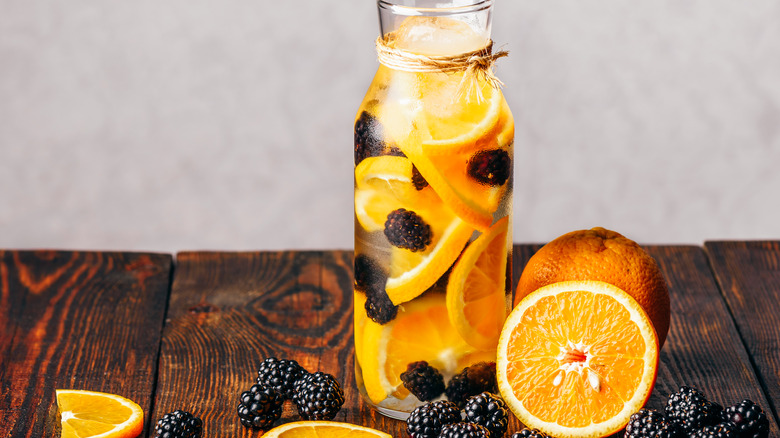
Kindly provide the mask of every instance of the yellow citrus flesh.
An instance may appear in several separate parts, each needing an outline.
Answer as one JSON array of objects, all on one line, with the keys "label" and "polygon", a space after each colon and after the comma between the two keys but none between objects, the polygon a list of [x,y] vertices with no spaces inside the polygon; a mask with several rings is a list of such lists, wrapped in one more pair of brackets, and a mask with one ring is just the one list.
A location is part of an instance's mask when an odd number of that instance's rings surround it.
[{"label": "yellow citrus flesh", "polygon": [[655,382],[658,363],[658,339],[651,323],[639,304],[624,291],[608,283],[589,281],[571,281],[556,283],[540,288],[523,299],[508,317],[500,337],[497,356],[497,374],[500,392],[512,411],[526,425],[560,438],[575,437],[579,438],[608,436],[624,428],[632,414],[645,405]]},{"label": "yellow citrus flesh", "polygon": [[143,411],[140,406],[128,399],[114,394],[79,390],[60,389],[56,391],[57,404],[62,426],[61,438],[129,438],[138,436],[143,430]]},{"label": "yellow citrus flesh", "polygon": [[454,266],[447,287],[447,306],[450,319],[460,335],[471,345],[483,349],[495,349],[507,313],[506,272],[508,244],[508,217],[504,217],[469,245]]},{"label": "yellow citrus flesh", "polygon": [[446,205],[462,219],[483,232],[491,226],[500,202],[508,187],[508,182],[496,187],[481,184],[468,175],[467,164],[473,155],[481,150],[504,149],[511,153],[513,145],[514,126],[511,114],[501,93],[482,80],[478,80],[473,91],[459,94],[459,81],[448,75],[413,74],[403,73],[395,76],[394,84],[403,83],[399,88],[407,91],[399,93],[414,96],[411,100],[419,104],[412,106],[407,103],[390,102],[381,104],[378,113],[389,139],[414,163],[420,173]]},{"label": "yellow citrus flesh", "polygon": [[368,396],[373,403],[380,403],[390,395],[403,400],[408,394],[400,379],[400,374],[406,370],[408,364],[417,361],[426,361],[446,375],[457,371],[461,357],[474,352],[474,348],[465,342],[450,323],[443,294],[422,297],[414,301],[400,306],[397,318],[383,326],[366,319],[362,338],[363,349],[360,356],[363,381]]},{"label": "yellow citrus flesh", "polygon": [[430,186],[417,190],[412,181],[412,162],[405,157],[389,156],[367,157],[357,166],[355,174],[356,178],[355,211],[359,222],[366,231],[378,232],[383,230],[388,214],[400,208],[415,212],[431,227],[432,237],[431,242],[424,250],[412,251],[402,248],[392,247],[390,257],[390,270],[385,287],[387,293],[392,302],[397,305],[415,298],[435,283],[450,267],[463,249],[474,231],[473,227],[461,220],[445,206]]},{"label": "yellow citrus flesh", "polygon": [[423,210],[421,215],[431,227],[433,234],[432,242],[425,250],[414,252],[406,249],[393,247],[391,251],[390,274],[386,283],[386,292],[393,303],[397,305],[411,300],[432,286],[449,268],[468,242],[473,232],[473,227],[456,217],[451,217],[449,221],[443,220],[434,215],[429,215]]},{"label": "yellow citrus flesh", "polygon": [[283,424],[268,431],[263,434],[263,438],[318,438],[322,437],[337,438],[393,438],[389,434],[370,428],[352,424],[329,421],[301,421]]}]

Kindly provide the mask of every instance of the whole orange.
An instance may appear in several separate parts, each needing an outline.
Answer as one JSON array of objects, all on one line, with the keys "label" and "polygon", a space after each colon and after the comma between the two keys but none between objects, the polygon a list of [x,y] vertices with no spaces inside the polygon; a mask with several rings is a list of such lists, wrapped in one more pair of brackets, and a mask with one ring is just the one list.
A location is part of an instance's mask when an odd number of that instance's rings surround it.
[{"label": "whole orange", "polygon": [[655,260],[637,243],[614,231],[598,227],[588,230],[578,230],[563,235],[546,244],[532,256],[523,270],[516,290],[514,302],[515,306],[527,295],[545,285],[562,281],[576,281],[587,280],[607,282],[625,291],[639,303],[654,325],[659,341],[659,347],[663,345],[668,332],[670,320],[670,301],[666,282]]}]

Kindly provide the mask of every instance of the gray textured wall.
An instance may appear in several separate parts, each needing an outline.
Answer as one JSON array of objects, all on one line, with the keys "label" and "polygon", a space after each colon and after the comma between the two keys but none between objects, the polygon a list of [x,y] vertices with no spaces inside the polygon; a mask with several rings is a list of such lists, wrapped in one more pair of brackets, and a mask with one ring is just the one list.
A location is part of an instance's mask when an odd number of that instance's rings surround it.
[{"label": "gray textured wall", "polygon": [[[218,249],[352,248],[352,122],[358,105],[377,66],[372,43],[378,32],[375,4],[371,0],[275,2],[180,0],[0,0],[0,247],[161,250]],[[780,238],[780,2],[773,0],[660,0],[656,1],[496,0],[493,39],[512,52],[496,69],[516,118],[515,242],[546,241],[573,229],[603,225],[645,243],[701,243],[704,239]]]}]

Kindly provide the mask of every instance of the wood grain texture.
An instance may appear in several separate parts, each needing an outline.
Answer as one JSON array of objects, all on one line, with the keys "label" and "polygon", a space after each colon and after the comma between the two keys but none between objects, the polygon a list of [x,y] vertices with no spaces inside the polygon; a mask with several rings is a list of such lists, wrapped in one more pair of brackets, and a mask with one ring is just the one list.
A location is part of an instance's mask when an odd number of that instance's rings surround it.
[{"label": "wood grain texture", "polygon": [[[683,385],[697,387],[710,399],[726,406],[748,398],[766,407],[767,400],[752,366],[748,353],[741,340],[702,248],[690,246],[652,246],[646,248],[659,264],[668,284],[671,300],[671,323],[669,335],[661,353],[659,370],[655,388],[648,405],[653,408],[664,407],[667,396]],[[778,436],[777,422],[771,419],[770,436]]]},{"label": "wood grain texture", "polygon": [[157,367],[157,357],[172,267],[172,256],[158,254],[48,251],[0,251],[0,380],[0,437],[54,437],[59,435],[54,390],[61,388],[84,389],[116,393],[136,401],[149,415]]},{"label": "wood grain texture", "polygon": [[[254,383],[258,366],[263,359],[273,356],[295,359],[310,371],[320,370],[332,374],[345,385],[346,405],[336,419],[340,421],[360,422],[366,412],[358,403],[358,394],[354,387],[354,366],[352,350],[352,252],[331,251],[327,252],[209,253],[178,253],[177,273],[172,288],[168,322],[164,331],[160,362],[160,372],[154,419],[178,408],[189,410],[204,419],[204,433],[210,436],[256,436],[260,435],[241,426],[236,413],[239,394]],[[299,416],[288,402],[282,417],[289,421]]]},{"label": "wood grain texture", "polygon": [[[376,428],[398,437],[406,436],[405,422],[389,419],[375,412],[361,399],[355,386],[352,335],[352,253],[345,251],[319,252],[239,253],[180,253],[162,345],[154,420],[177,408],[188,409],[203,418],[207,433],[223,436],[256,436],[257,432],[244,429],[237,420],[236,409],[238,394],[253,384],[260,361],[268,356],[280,356],[296,359],[310,371],[321,370],[335,375],[345,388],[346,404],[335,419]],[[687,384],[698,387],[714,400],[729,403],[748,397],[762,404],[766,401],[701,247],[648,247],[667,279],[672,297],[672,329],[661,355],[657,384],[648,406],[662,409],[668,394]],[[513,252],[514,288],[522,268],[540,245],[516,245]],[[299,420],[297,413],[288,402],[281,422]],[[513,416],[509,432],[521,429],[522,425]],[[777,425],[772,423],[772,432],[777,433]]]},{"label": "wood grain texture", "polygon": [[[780,241],[730,242],[705,242],[705,249],[716,277],[740,334],[753,361],[759,378],[767,394],[776,420],[780,421],[780,340]],[[769,406],[764,405],[764,410],[768,411]]]}]

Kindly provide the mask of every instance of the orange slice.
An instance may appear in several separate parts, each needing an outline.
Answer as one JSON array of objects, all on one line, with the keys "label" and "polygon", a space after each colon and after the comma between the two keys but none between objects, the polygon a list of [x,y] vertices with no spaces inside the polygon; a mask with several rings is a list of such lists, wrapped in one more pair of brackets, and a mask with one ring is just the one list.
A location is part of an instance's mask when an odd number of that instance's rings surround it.
[{"label": "orange slice", "polygon": [[363,381],[368,396],[376,405],[391,395],[402,399],[408,395],[400,379],[400,374],[406,370],[408,364],[417,361],[426,361],[445,375],[456,372],[461,357],[474,351],[474,348],[463,341],[450,323],[443,295],[433,294],[405,304],[400,308],[397,318],[385,325],[380,325],[367,319],[362,337],[363,350],[360,356]]},{"label": "orange slice", "polygon": [[426,222],[430,224],[433,234],[432,242],[425,250],[414,252],[406,249],[393,247],[391,254],[390,271],[385,288],[388,295],[392,302],[397,305],[411,300],[418,296],[433,285],[452,265],[468,242],[473,232],[473,227],[467,223],[456,217],[441,217],[429,210],[418,211]]},{"label": "orange slice", "polygon": [[298,421],[284,424],[276,427],[262,434],[264,438],[318,438],[322,437],[345,438],[393,438],[389,434],[370,428],[352,424],[329,421]]},{"label": "orange slice", "polygon": [[141,434],[143,427],[143,410],[139,405],[126,398],[113,394],[80,390],[61,389],[56,391],[58,410],[61,420],[62,429],[61,438],[134,438]]},{"label": "orange slice", "polygon": [[621,430],[628,422],[631,414],[639,410],[649,397],[655,381],[658,363],[658,339],[651,323],[639,304],[624,291],[608,283],[589,281],[572,281],[556,283],[540,288],[523,299],[507,318],[499,341],[497,359],[497,373],[500,392],[512,411],[526,425],[560,438],[604,437]]},{"label": "orange slice", "polygon": [[359,223],[366,231],[373,232],[383,230],[388,214],[397,209],[402,208],[416,212],[432,229],[432,241],[424,250],[416,251],[393,247],[390,256],[391,269],[386,284],[386,291],[392,302],[397,305],[415,298],[434,284],[452,265],[469,240],[474,229],[448,209],[429,185],[418,191],[412,181],[413,164],[407,157],[388,156],[365,158],[356,168],[355,212]]},{"label": "orange slice", "polygon": [[499,219],[486,233],[481,235],[468,246],[454,266],[447,287],[447,306],[450,319],[458,332],[469,344],[481,349],[494,349],[497,344],[507,312],[506,275],[509,216]]},{"label": "orange slice", "polygon": [[416,125],[420,134],[416,136],[410,135],[403,141],[398,142],[398,146],[409,158],[447,206],[465,221],[482,231],[490,227],[495,213],[509,185],[509,180],[498,186],[484,185],[468,174],[468,163],[477,152],[502,148],[512,155],[514,128],[511,113],[501,93],[486,86],[488,101],[481,103],[463,103],[462,113],[456,114],[450,119],[435,117],[430,114],[420,114]]}]

